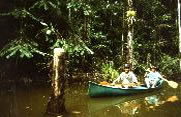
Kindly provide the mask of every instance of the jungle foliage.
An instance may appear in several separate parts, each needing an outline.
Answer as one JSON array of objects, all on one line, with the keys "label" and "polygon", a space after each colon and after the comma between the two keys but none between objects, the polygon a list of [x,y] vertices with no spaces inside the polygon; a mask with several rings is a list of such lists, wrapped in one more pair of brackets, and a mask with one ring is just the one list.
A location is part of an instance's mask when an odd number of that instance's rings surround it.
[{"label": "jungle foliage", "polygon": [[[53,48],[58,47],[64,48],[68,54],[68,67],[70,72],[97,72],[105,74],[109,78],[111,78],[118,73],[121,66],[127,62],[125,56],[127,53],[126,46],[127,48],[127,42],[126,40],[128,27],[126,21],[126,12],[128,11],[127,0],[47,0],[27,0],[25,1],[21,0],[9,2],[5,0],[1,0],[1,5],[1,9],[0,17],[4,19],[0,21],[6,26],[13,29],[11,32],[8,32],[4,39],[4,43],[1,48],[0,55],[2,59],[4,57],[8,59],[19,58],[22,60],[27,59],[34,60],[35,65],[41,65],[37,68],[41,69],[45,68],[50,69],[46,63],[50,63],[52,56]],[[133,15],[135,15],[136,19],[134,23],[134,55],[136,59],[135,63],[138,66],[134,69],[138,74],[142,74],[145,68],[152,64],[158,65],[163,74],[169,75],[179,72],[178,65],[178,46],[177,11],[177,3],[173,0],[135,0],[133,3],[134,11]],[[13,24],[13,28],[9,26]],[[4,37],[0,37],[2,41]],[[4,9],[7,5],[8,7]]]}]

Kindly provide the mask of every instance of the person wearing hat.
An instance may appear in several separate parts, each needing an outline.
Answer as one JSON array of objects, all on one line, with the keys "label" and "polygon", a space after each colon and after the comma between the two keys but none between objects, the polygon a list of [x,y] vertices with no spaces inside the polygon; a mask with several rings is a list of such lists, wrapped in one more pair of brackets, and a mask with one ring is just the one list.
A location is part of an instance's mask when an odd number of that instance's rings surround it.
[{"label": "person wearing hat", "polygon": [[137,83],[138,81],[136,75],[131,71],[130,70],[130,65],[129,64],[125,64],[124,69],[124,71],[120,74],[118,78],[114,80],[112,84],[115,84],[117,82],[121,82],[122,84]]},{"label": "person wearing hat", "polygon": [[162,78],[163,78],[161,74],[157,71],[157,67],[156,66],[152,66],[150,67],[150,71],[145,77],[145,82],[147,87],[150,88],[155,88],[156,85],[158,81]]}]

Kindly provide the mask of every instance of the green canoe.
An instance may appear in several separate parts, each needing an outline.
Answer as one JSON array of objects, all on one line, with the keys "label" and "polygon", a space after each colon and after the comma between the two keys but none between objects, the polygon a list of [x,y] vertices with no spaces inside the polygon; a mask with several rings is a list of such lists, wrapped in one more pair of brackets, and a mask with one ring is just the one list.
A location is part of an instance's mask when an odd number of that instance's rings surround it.
[{"label": "green canoe", "polygon": [[142,85],[129,88],[122,88],[114,86],[107,85],[103,85],[93,82],[89,81],[88,94],[89,96],[94,97],[109,96],[118,96],[122,95],[122,96],[126,95],[130,95],[139,93],[148,92],[160,89],[163,83],[163,80],[160,80],[157,84],[156,88],[147,88],[146,85]]}]

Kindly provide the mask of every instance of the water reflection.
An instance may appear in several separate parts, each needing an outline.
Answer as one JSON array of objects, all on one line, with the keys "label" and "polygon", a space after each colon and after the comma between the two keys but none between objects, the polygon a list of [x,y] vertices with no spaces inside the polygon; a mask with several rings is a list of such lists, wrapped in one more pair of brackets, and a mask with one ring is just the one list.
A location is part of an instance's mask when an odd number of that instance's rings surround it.
[{"label": "water reflection", "polygon": [[47,101],[49,95],[44,91],[47,91],[48,93],[48,90],[44,90],[45,86],[44,88],[41,88],[41,86],[18,86],[14,84],[9,84],[9,86],[5,86],[0,88],[0,117],[41,117],[42,115],[45,111],[45,109]]},{"label": "water reflection", "polygon": [[163,104],[162,103],[159,98],[159,96],[155,95],[151,96],[145,97],[145,101],[144,101],[146,106],[148,109],[148,110],[153,108],[157,106],[159,106],[159,104]]},{"label": "water reflection", "polygon": [[[97,106],[94,106],[90,108],[89,109],[94,112],[90,112],[93,114],[92,115],[91,117],[101,117],[101,115],[104,115],[104,117],[115,117],[119,116],[124,117],[147,117],[151,116],[158,117],[178,117],[181,112],[179,109],[181,107],[181,103],[179,97],[181,96],[178,88],[177,90],[176,90],[169,87],[164,87],[164,89],[149,94],[145,94],[133,96],[123,96],[118,99],[115,99],[119,102],[117,102],[112,99],[106,101],[105,99],[102,99],[102,102],[101,101],[97,99],[92,99],[95,101],[93,101],[89,104],[92,105],[93,104]],[[96,102],[95,100],[98,100],[97,103],[93,103]],[[104,103],[103,104],[99,104],[102,103]]]},{"label": "water reflection", "polygon": [[165,100],[161,100],[159,96],[155,95],[151,96],[145,97],[145,104],[149,111],[149,109],[154,109],[159,106],[167,102],[174,102],[179,101],[179,100],[177,96],[173,96],[167,97],[169,98]]},{"label": "water reflection", "polygon": [[[138,99],[138,98],[135,97],[135,99],[127,101],[124,101],[120,100],[120,103],[113,105],[107,106],[107,108],[105,104],[105,109],[103,106],[102,109],[97,110],[94,112],[91,113],[95,113],[90,117],[101,117],[101,115],[104,115],[104,117],[115,117],[119,115],[119,116],[128,117],[134,117],[132,116],[139,117],[152,116],[153,113],[159,113],[159,115],[155,115],[156,117],[160,116],[167,117],[171,117],[166,115],[167,113],[171,113],[176,111],[178,107],[180,107],[181,105],[181,104],[177,96],[172,96],[161,98],[161,95],[150,95],[152,96],[147,96],[143,98],[142,97]],[[169,112],[168,107],[165,106],[168,105],[174,105],[175,102],[178,102],[176,103],[180,105],[175,108],[175,111]],[[180,111],[177,111],[177,113],[181,113]],[[99,106],[99,104],[96,105]],[[160,109],[159,107],[160,105]]]},{"label": "water reflection", "polygon": [[[65,95],[65,104],[67,112],[64,115],[64,117],[121,117],[147,117],[151,116],[158,117],[175,117],[180,116],[181,112],[180,107],[181,107],[181,103],[180,99],[181,95],[180,88],[176,89],[168,88],[170,87],[165,87],[161,90],[150,93],[140,94],[138,95],[128,96],[96,98],[91,98],[87,96],[87,87],[82,85],[73,85],[66,88]],[[45,86],[40,85],[32,86],[19,86],[13,84],[3,87],[1,84],[0,91],[0,117],[53,117],[55,116],[46,115],[45,113],[47,101],[50,95],[50,86]]]}]

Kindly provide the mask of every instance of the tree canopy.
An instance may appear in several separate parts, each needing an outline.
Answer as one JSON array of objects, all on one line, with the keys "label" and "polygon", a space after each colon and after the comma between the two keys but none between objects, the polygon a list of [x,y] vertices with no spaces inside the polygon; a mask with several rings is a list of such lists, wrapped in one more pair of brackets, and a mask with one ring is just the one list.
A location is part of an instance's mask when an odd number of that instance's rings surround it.
[{"label": "tree canopy", "polygon": [[[128,45],[127,41],[128,29],[129,28],[127,20],[128,10],[128,0],[117,1],[119,0],[39,0],[35,0],[21,1],[23,0],[9,2],[5,0],[1,0],[0,13],[1,21],[0,19],[1,28],[6,27],[2,32],[1,41],[2,42],[0,54],[1,58],[19,58],[23,60],[27,59],[34,61],[35,65],[40,62],[43,65],[50,62],[52,57],[53,48],[58,47],[64,48],[68,54],[68,64],[71,72],[77,71],[90,72],[102,72],[105,74],[115,73],[123,64],[127,62],[126,57],[128,53],[127,47]],[[133,43],[135,62],[136,66],[134,70],[140,73],[151,64],[155,64],[159,66],[161,71],[166,74],[171,74],[179,72],[178,65],[179,56],[178,45],[177,10],[177,1],[173,0],[137,0],[133,2],[133,9],[129,13],[129,15],[135,15],[134,28]],[[40,69],[44,68],[47,64],[44,66],[39,66]]]}]

